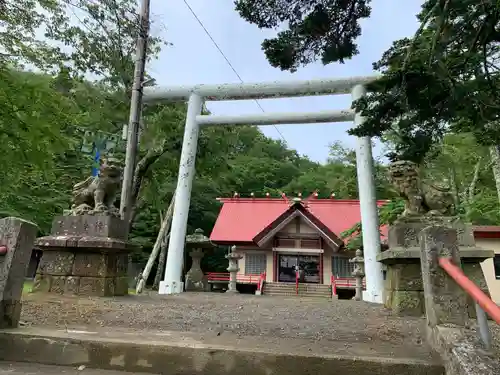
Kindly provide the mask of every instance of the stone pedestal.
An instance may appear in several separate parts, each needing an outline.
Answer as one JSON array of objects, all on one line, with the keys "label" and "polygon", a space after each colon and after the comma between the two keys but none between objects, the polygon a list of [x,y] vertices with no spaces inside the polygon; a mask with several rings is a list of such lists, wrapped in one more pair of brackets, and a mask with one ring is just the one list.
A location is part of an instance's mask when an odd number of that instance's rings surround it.
[{"label": "stone pedestal", "polygon": [[190,269],[186,274],[185,281],[185,287],[186,291],[206,291],[208,286],[207,280],[201,268],[200,264],[204,254],[202,249],[193,249],[190,253],[192,260],[192,265]]},{"label": "stone pedestal", "polygon": [[229,261],[229,265],[227,269],[230,274],[230,278],[227,292],[230,293],[239,293],[237,290],[237,273],[240,269],[239,268],[238,261],[243,258],[242,254],[235,253],[234,251],[226,255],[226,257]]},{"label": "stone pedestal", "polygon": [[62,216],[54,219],[50,236],[38,238],[35,243],[43,252],[41,260],[36,274],[33,291],[88,296],[119,296],[128,294],[128,280],[127,275],[129,260],[129,254],[134,248],[126,239],[126,227],[123,221],[115,217],[105,216],[82,215],[80,216]]},{"label": "stone pedestal", "polygon": [[[427,217],[417,217],[413,218],[406,218],[397,222],[389,228],[388,238],[389,249],[379,254],[376,259],[385,264],[387,269],[384,291],[384,305],[398,315],[422,316],[425,311],[420,255],[420,242],[419,235],[422,230],[430,225],[437,225],[452,228],[457,231],[457,239],[464,272],[472,280],[489,296],[489,293],[480,263],[486,259],[494,256],[494,251],[476,248],[472,227],[454,218],[442,217],[431,218]],[[470,300],[467,307],[470,317],[475,317],[475,304]]]}]

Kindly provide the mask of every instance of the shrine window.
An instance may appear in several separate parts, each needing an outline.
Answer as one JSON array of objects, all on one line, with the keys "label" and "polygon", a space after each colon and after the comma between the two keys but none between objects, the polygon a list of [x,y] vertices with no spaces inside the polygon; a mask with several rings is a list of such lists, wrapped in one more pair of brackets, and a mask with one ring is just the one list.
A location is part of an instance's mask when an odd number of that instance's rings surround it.
[{"label": "shrine window", "polygon": [[253,254],[249,253],[245,253],[245,275],[260,275],[266,271],[267,261],[267,255],[262,253]]},{"label": "shrine window", "polygon": [[335,255],[332,258],[332,275],[335,277],[342,277],[340,278],[348,277],[352,277],[352,272],[354,268],[354,264],[350,263],[349,264],[349,259],[347,256]]}]

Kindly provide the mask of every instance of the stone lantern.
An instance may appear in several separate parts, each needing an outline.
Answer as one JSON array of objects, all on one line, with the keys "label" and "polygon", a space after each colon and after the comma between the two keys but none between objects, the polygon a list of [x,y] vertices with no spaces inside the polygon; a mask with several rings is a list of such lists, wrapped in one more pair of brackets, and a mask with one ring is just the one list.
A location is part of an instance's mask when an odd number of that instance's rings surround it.
[{"label": "stone lantern", "polygon": [[229,265],[227,269],[230,274],[230,278],[227,292],[232,293],[238,293],[236,286],[237,282],[237,273],[240,269],[239,268],[238,261],[243,258],[243,255],[235,252],[237,246],[233,246],[230,253],[225,256],[229,261]]},{"label": "stone lantern", "polygon": [[208,283],[204,274],[201,269],[201,260],[204,254],[204,250],[214,247],[209,238],[205,236],[202,229],[196,229],[194,233],[186,236],[186,249],[190,250],[189,254],[192,259],[192,264],[190,270],[186,273],[185,284],[186,291],[206,291]]},{"label": "stone lantern", "polygon": [[358,301],[362,301],[363,284],[362,282],[365,275],[364,268],[364,259],[362,251],[359,248],[355,253],[355,257],[349,260],[349,262],[354,264],[354,268],[352,272],[352,276],[354,276],[356,280],[355,295],[354,299]]}]

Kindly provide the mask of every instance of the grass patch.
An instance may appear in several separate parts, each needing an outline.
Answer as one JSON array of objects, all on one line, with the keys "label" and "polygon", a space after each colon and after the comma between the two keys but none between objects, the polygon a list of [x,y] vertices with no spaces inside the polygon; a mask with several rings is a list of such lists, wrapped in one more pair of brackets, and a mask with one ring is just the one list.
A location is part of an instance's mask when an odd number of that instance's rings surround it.
[{"label": "grass patch", "polygon": [[23,294],[30,293],[32,292],[33,285],[33,281],[29,280],[27,281],[25,281],[23,287]]}]

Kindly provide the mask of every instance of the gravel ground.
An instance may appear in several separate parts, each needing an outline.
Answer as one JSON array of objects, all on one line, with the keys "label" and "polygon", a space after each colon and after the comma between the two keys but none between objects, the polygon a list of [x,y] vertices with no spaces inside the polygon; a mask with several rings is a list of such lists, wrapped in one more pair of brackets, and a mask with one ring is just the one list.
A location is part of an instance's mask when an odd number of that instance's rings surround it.
[{"label": "gravel ground", "polygon": [[[492,350],[495,354],[498,359],[500,360],[500,325],[499,325],[492,321],[489,321],[489,325],[492,338]],[[477,327],[475,325],[471,328],[475,331],[477,331]]]},{"label": "gravel ground", "polygon": [[313,300],[305,298],[281,298],[247,295],[230,295],[215,293],[185,293],[178,296],[134,296],[115,298],[84,298],[53,296],[38,294],[29,294],[23,299],[22,320],[29,325],[63,327],[116,327],[141,330],[147,329],[158,330],[223,333],[228,332],[242,336],[263,336],[283,338],[299,338],[315,340],[326,340],[369,343],[382,342],[393,345],[410,344],[420,345],[423,340],[423,319],[413,318],[397,318],[377,305],[361,302],[349,301]]}]

